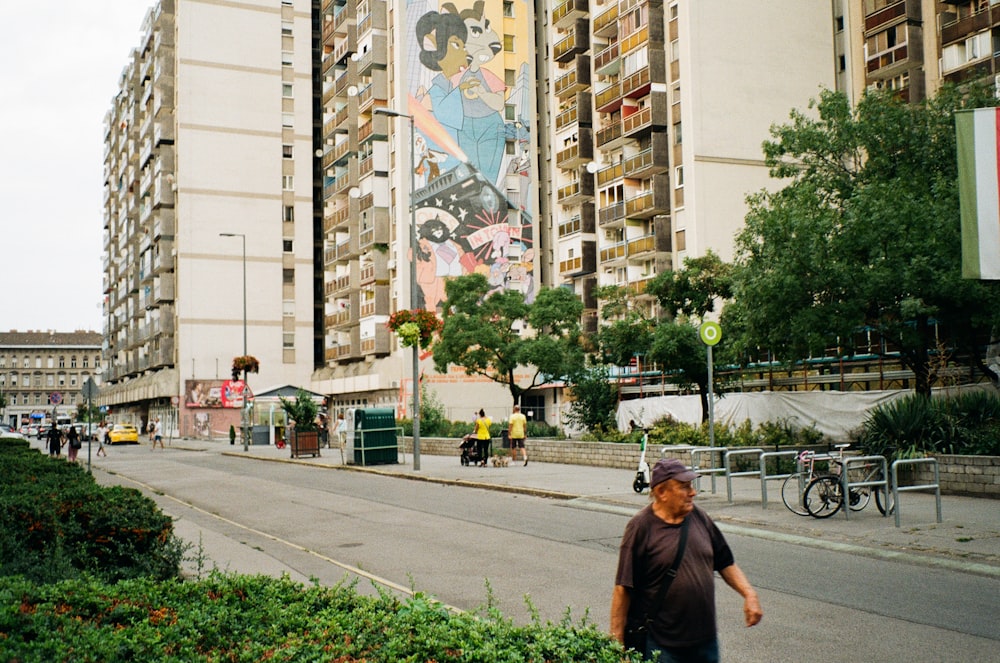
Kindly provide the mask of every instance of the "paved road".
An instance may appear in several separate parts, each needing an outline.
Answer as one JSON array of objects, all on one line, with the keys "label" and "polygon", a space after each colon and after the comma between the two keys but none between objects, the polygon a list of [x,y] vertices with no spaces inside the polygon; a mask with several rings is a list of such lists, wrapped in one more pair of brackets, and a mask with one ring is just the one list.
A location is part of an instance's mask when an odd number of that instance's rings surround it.
[{"label": "paved road", "polygon": [[[530,616],[522,597],[527,594],[543,619],[558,620],[569,605],[576,619],[585,614],[604,629],[617,544],[625,521],[646,498],[614,489],[615,480],[598,485],[594,468],[555,467],[461,468],[451,459],[423,458],[424,473],[440,482],[415,481],[298,463],[262,461],[287,459],[287,452],[257,448],[250,457],[220,455],[232,447],[188,445],[206,451],[150,451],[148,447],[114,447],[109,458],[95,463],[99,481],[142,485],[177,521],[177,531],[190,541],[203,543],[203,567],[276,574],[286,572],[301,580],[313,577],[325,584],[359,577],[362,591],[371,591],[371,580],[405,593],[415,587],[461,609],[476,609],[491,595],[505,614],[521,622]],[[783,510],[770,509],[765,518],[791,518],[792,526],[769,528],[748,522],[755,511],[729,512],[709,492],[699,498],[713,514],[718,513],[740,562],[761,592],[767,613],[764,624],[752,630],[741,629],[739,599],[720,583],[720,629],[727,661],[796,660],[813,657],[830,661],[989,661],[998,649],[995,617],[1000,607],[1000,578],[989,575],[989,546],[969,570],[953,555],[914,555],[880,544],[859,556],[859,541],[831,536],[841,524],[800,519]],[[582,478],[593,491],[572,499],[554,499],[523,492],[499,492],[469,487],[472,483],[502,482],[494,487],[513,489],[517,483],[535,483],[533,491],[556,493]],[[895,527],[870,513],[851,522],[859,530]],[[831,527],[807,536],[807,527]],[[381,470],[406,473],[404,465]]]}]

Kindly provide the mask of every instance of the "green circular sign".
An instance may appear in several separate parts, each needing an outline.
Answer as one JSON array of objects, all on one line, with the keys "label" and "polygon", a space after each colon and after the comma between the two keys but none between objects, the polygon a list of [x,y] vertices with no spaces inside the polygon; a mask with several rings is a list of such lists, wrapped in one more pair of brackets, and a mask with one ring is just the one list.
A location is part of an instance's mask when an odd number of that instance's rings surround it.
[{"label": "green circular sign", "polygon": [[706,321],[701,324],[699,328],[699,335],[702,342],[709,346],[714,346],[721,340],[722,332],[721,327],[718,323],[711,321]]}]

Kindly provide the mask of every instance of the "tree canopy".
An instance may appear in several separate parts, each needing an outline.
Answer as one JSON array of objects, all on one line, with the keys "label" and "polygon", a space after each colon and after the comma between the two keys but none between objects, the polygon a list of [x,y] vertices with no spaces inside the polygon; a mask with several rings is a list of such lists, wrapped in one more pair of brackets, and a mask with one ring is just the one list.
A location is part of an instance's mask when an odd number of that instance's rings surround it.
[{"label": "tree canopy", "polygon": [[527,303],[522,293],[516,290],[503,290],[489,294],[491,288],[485,276],[477,273],[448,280],[446,284],[447,299],[443,304],[443,328],[440,339],[433,346],[435,368],[444,373],[450,364],[462,367],[468,375],[480,375],[508,387],[514,404],[519,404],[523,393],[554,379],[562,379],[583,369],[584,359],[580,326],[583,304],[570,290],[562,288],[541,288],[532,303]]},{"label": "tree canopy", "polygon": [[792,111],[790,123],[772,127],[772,139],[764,144],[765,158],[773,177],[789,180],[783,189],[751,195],[745,229],[738,235],[733,300],[724,313],[724,324],[743,350],[767,349],[778,359],[793,360],[832,351],[843,355],[853,352],[855,335],[868,331],[877,338],[872,351],[897,350],[901,361],[914,372],[917,393],[930,392],[929,360],[935,346],[935,335],[988,373],[981,353],[999,319],[998,290],[993,283],[963,280],[960,273],[960,232],[954,118],[956,109],[996,105],[996,101],[985,87],[972,87],[960,91],[946,87],[933,99],[914,106],[885,93],[869,93],[852,109],[844,94],[825,90],[810,106],[813,112]]}]

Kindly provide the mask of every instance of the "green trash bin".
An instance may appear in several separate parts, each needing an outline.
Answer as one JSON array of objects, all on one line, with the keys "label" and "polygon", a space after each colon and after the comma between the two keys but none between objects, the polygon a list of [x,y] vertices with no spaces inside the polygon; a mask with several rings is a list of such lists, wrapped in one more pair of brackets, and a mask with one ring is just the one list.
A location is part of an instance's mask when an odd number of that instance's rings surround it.
[{"label": "green trash bin", "polygon": [[354,464],[361,465],[396,464],[398,460],[397,432],[394,409],[389,408],[356,409],[354,416]]}]

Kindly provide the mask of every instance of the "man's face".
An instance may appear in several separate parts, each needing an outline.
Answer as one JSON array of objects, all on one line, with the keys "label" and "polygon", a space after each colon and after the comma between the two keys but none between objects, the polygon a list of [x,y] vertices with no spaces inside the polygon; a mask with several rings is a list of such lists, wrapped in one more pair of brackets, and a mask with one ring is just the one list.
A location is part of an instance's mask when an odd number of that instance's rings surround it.
[{"label": "man's face", "polygon": [[683,517],[690,513],[693,509],[696,492],[692,481],[682,482],[674,479],[670,479],[656,486],[657,496],[669,514],[676,516]]}]

